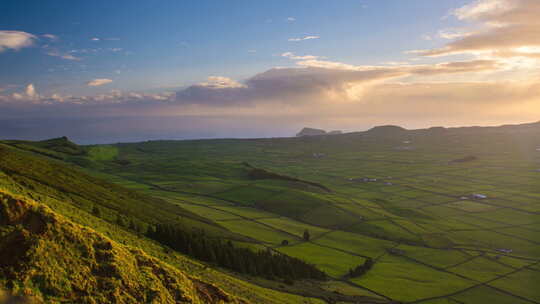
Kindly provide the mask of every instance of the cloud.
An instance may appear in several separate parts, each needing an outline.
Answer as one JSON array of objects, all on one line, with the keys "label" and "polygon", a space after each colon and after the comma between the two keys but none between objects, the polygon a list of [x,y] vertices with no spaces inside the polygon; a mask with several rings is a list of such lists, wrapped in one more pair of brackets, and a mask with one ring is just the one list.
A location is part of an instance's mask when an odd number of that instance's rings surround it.
[{"label": "cloud", "polygon": [[[540,44],[536,43],[539,36],[534,34],[540,27],[536,17],[540,1],[520,0],[480,0],[456,10],[452,14],[458,19],[470,24],[432,33],[433,42],[445,43],[440,49],[415,51],[424,56],[444,56],[454,54],[463,54],[461,61],[440,58],[414,62],[414,58],[404,61],[387,62],[383,65],[363,65],[331,59],[318,55],[283,52],[280,56],[289,60],[288,67],[268,69],[245,79],[237,80],[221,76],[211,76],[206,80],[172,92],[164,92],[157,94],[115,91],[91,96],[77,96],[54,94],[46,96],[39,94],[32,83],[14,94],[15,87],[0,92],[0,118],[20,119],[31,117],[35,125],[50,125],[51,117],[84,117],[86,134],[95,134],[98,127],[107,136],[118,128],[124,130],[114,138],[132,138],[127,135],[153,128],[155,139],[176,135],[181,128],[196,126],[197,131],[220,130],[222,136],[254,134],[251,130],[264,125],[269,135],[275,135],[276,128],[294,131],[307,123],[323,127],[356,129],[382,123],[398,123],[411,126],[427,125],[488,124],[537,120],[540,115],[540,75],[537,62],[540,62]],[[104,85],[113,81],[105,78],[88,81],[89,86]],[[167,133],[160,133],[164,120],[168,123]],[[15,122],[8,129],[19,126],[21,122]],[[146,126],[141,126],[140,120],[147,122]],[[0,132],[9,133],[6,129],[0,128]]]},{"label": "cloud", "polygon": [[296,18],[292,17],[288,17],[287,20],[287,21],[292,22],[296,21]]},{"label": "cloud", "polygon": [[442,32],[439,36],[449,39],[457,39],[440,48],[416,51],[416,54],[433,57],[457,54],[488,54],[494,56],[502,54],[525,57],[538,57],[540,52],[528,53],[518,51],[523,47],[540,47],[540,1],[536,0],[477,0],[454,11],[453,15],[460,20],[473,22],[481,24],[480,28],[454,33]]},{"label": "cloud", "polygon": [[452,39],[462,38],[470,36],[474,34],[474,32],[468,32],[464,29],[460,29],[450,28],[452,29],[448,29],[440,30],[438,33],[438,37],[442,38],[443,39],[454,40]]},{"label": "cloud", "polygon": [[31,98],[36,98],[38,95],[33,84],[29,84],[26,89],[26,95]]},{"label": "cloud", "polygon": [[20,93],[16,92],[11,95],[12,99],[16,101],[38,101],[41,97],[37,92],[35,88],[34,84],[28,84],[25,88],[24,92]]},{"label": "cloud", "polygon": [[96,42],[99,41],[118,41],[122,39],[114,37],[106,38],[104,38],[94,37],[89,40],[94,41]]},{"label": "cloud", "polygon": [[113,82],[113,80],[105,78],[97,78],[99,79],[95,79],[88,82],[87,83],[88,86],[92,86],[93,87],[105,85]]},{"label": "cloud", "polygon": [[55,41],[59,40],[59,37],[53,34],[45,34],[43,35],[41,36],[45,38],[46,38],[52,41]]},{"label": "cloud", "polygon": [[[410,84],[398,83],[391,83],[375,86],[366,92],[362,98],[364,109],[374,116],[385,116],[389,119],[397,119],[401,116],[409,119],[427,117],[431,120],[440,123],[444,121],[478,123],[499,117],[504,117],[499,122],[533,119],[534,115],[540,115],[539,97],[540,93],[540,82],[519,83],[508,81],[488,81],[490,82],[424,83],[414,83]],[[529,112],[526,116],[522,109],[527,108]]]},{"label": "cloud", "polygon": [[0,31],[0,53],[9,49],[14,50],[18,50],[22,48],[29,47],[33,45],[37,39],[36,36],[26,32],[18,31]]},{"label": "cloud", "polygon": [[298,38],[292,38],[288,39],[288,41],[293,42],[303,41],[308,40],[319,39],[320,37],[318,36],[313,35],[309,36],[306,36]]},{"label": "cloud", "polygon": [[211,89],[216,89],[237,88],[242,88],[246,86],[230,78],[219,76],[211,76],[207,78],[207,82],[203,82],[196,85],[202,87],[203,87]]},{"label": "cloud", "polygon": [[83,60],[79,57],[73,56],[73,55],[69,53],[65,53],[61,52],[58,50],[55,49],[51,49],[47,51],[46,54],[53,57],[58,57],[62,59],[76,61],[78,61]]},{"label": "cloud", "polygon": [[283,57],[285,57],[294,60],[315,60],[322,57],[318,56],[310,55],[298,56],[291,52],[285,52],[280,55]]},{"label": "cloud", "polygon": [[496,70],[500,67],[500,63],[495,60],[482,60],[462,61],[441,63],[429,65],[410,65],[406,62],[388,62],[387,65],[392,65],[395,67],[357,66],[345,63],[325,60],[321,60],[326,57],[310,55],[298,56],[291,52],[286,52],[281,54],[282,57],[285,57],[296,61],[297,65],[306,67],[327,69],[364,71],[376,69],[390,69],[397,72],[401,72],[407,74],[413,74],[424,75],[431,74],[460,73],[475,72],[491,70]]},{"label": "cloud", "polygon": [[475,72],[490,71],[494,71],[500,69],[500,62],[493,60],[473,60],[471,61],[460,61],[454,62],[442,63],[431,65],[420,65],[414,66],[402,67],[399,69],[407,70],[409,73],[419,75],[430,75],[445,74],[466,73]]},{"label": "cloud", "polygon": [[154,105],[158,102],[170,101],[174,98],[174,93],[168,92],[150,94],[133,92],[124,92],[117,90],[113,90],[108,93],[91,96],[84,96],[62,95],[57,93],[47,96],[38,94],[33,84],[28,84],[22,92],[16,92],[8,96],[4,95],[0,95],[0,106],[4,105],[21,105],[20,101],[31,101],[32,105],[56,106],[73,108],[75,106],[98,106],[113,105],[125,105],[139,103],[150,103]]},{"label": "cloud", "polygon": [[352,101],[358,98],[363,91],[376,84],[394,79],[412,76],[419,77],[427,77],[439,75],[445,76],[467,73],[475,73],[499,70],[500,66],[498,61],[492,60],[480,60],[448,62],[430,65],[365,66],[358,66],[337,62],[321,60],[319,56],[308,55],[304,56],[298,56],[290,52],[286,52],[281,55],[294,61],[300,67],[286,68],[274,68],[258,74],[241,83],[228,78],[220,77],[210,77],[209,81],[191,86],[177,92],[176,101],[182,104],[200,104],[221,107],[234,105],[279,104],[302,104],[335,101]]}]

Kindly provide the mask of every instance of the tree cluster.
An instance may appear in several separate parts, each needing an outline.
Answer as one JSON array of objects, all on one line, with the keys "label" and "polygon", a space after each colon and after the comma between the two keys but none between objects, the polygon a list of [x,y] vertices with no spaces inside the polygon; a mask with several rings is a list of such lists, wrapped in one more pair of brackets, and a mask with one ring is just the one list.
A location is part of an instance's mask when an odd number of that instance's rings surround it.
[{"label": "tree cluster", "polygon": [[351,277],[352,278],[361,276],[371,269],[374,263],[372,258],[367,258],[363,264],[359,265],[353,269],[350,269],[349,272],[349,277]]},{"label": "tree cluster", "polygon": [[231,241],[224,242],[221,240],[208,237],[202,230],[196,231],[181,228],[183,227],[167,224],[159,224],[154,228],[150,227],[148,231],[147,236],[182,253],[206,262],[244,274],[256,276],[261,276],[270,279],[281,279],[289,281],[300,279],[311,279],[322,280],[326,279],[326,274],[318,269],[314,266],[296,258],[291,257],[268,250],[263,250],[256,252],[246,248],[235,247]]}]

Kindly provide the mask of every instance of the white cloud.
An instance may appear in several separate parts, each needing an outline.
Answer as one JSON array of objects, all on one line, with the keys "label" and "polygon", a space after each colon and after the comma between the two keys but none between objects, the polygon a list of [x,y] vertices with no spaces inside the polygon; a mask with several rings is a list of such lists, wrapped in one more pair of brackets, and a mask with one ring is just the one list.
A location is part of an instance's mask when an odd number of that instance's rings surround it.
[{"label": "white cloud", "polygon": [[296,18],[292,17],[288,17],[287,20],[287,21],[292,22],[296,21]]},{"label": "white cloud", "polygon": [[34,85],[32,84],[28,84],[25,88],[24,92],[20,93],[16,92],[11,95],[12,97],[15,101],[36,101],[40,99],[41,97],[37,92]]},{"label": "white cloud", "polygon": [[440,30],[437,35],[441,38],[450,40],[459,38],[463,38],[474,34],[474,32],[469,32],[464,29],[447,29],[443,30]]},{"label": "white cloud", "polygon": [[57,57],[61,58],[66,60],[79,61],[82,59],[80,58],[72,55],[72,54],[60,52],[59,50],[54,49],[46,51],[48,52],[45,53],[50,56]]},{"label": "white cloud", "polygon": [[96,37],[94,37],[90,39],[92,40],[90,41],[100,41],[101,39]]},{"label": "white cloud", "polygon": [[511,10],[515,4],[520,2],[520,0],[477,0],[472,3],[464,6],[453,11],[453,13],[458,19],[463,20],[476,20],[483,19],[486,17],[493,16],[505,11]]},{"label": "white cloud", "polygon": [[59,37],[53,34],[45,34],[41,36],[45,38],[46,38],[52,41],[56,41],[60,38]]},{"label": "white cloud", "polygon": [[28,97],[33,98],[37,97],[38,95],[33,84],[29,84],[26,88],[25,92]]},{"label": "white cloud", "polygon": [[199,86],[212,89],[237,88],[242,88],[246,86],[232,79],[227,77],[217,76],[210,76],[207,80],[208,81],[197,84]]},{"label": "white cloud", "polygon": [[406,61],[388,61],[386,62],[381,63],[385,65],[390,65],[394,66],[399,65],[406,65],[410,63]]},{"label": "white cloud", "polygon": [[36,36],[26,32],[18,31],[0,31],[0,52],[2,52],[9,49],[16,50],[23,48],[32,46],[37,38]]},{"label": "white cloud", "polygon": [[322,57],[310,55],[298,56],[291,52],[285,52],[280,55],[283,57],[285,57],[294,60],[315,60]]},{"label": "white cloud", "polygon": [[309,36],[306,36],[298,38],[292,38],[288,39],[288,41],[293,42],[303,41],[308,40],[319,39],[320,37],[318,36],[313,35]]},{"label": "white cloud", "polygon": [[113,80],[105,78],[97,78],[99,79],[95,79],[88,82],[87,83],[88,86],[92,86],[93,87],[105,85],[113,82]]},{"label": "white cloud", "polygon": [[440,48],[414,51],[418,54],[433,57],[461,54],[467,54],[475,56],[484,56],[507,57],[512,56],[536,58],[540,57],[540,53],[523,53],[515,50],[524,47],[540,47],[540,1],[536,0],[477,0],[454,11],[453,15],[460,20],[474,22],[468,30],[464,29],[439,32],[439,37],[447,39],[457,39]]}]

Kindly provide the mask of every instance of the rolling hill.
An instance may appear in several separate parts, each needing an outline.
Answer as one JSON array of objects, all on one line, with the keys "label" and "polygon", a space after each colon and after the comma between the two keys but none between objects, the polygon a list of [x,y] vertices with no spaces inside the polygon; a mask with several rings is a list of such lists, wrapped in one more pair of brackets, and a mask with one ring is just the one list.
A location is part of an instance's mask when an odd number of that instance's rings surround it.
[{"label": "rolling hill", "polygon": [[[0,146],[0,187],[5,191],[43,204],[68,220],[95,230],[122,246],[141,249],[148,255],[203,282],[208,282],[233,298],[255,303],[455,303],[480,303],[485,299],[495,298],[498,303],[538,303],[540,295],[533,286],[538,282],[540,215],[538,176],[540,169],[540,123],[499,127],[435,128],[410,130],[395,126],[376,127],[364,132],[289,138],[165,141],[79,146],[64,138],[37,142],[3,141]],[[208,240],[223,239],[236,248],[300,259],[326,273],[326,280],[284,280],[276,275],[262,275],[196,260],[172,249],[171,243],[163,244],[148,238],[146,231],[163,224],[189,231],[203,231]],[[367,271],[354,272],[368,262]]]}]

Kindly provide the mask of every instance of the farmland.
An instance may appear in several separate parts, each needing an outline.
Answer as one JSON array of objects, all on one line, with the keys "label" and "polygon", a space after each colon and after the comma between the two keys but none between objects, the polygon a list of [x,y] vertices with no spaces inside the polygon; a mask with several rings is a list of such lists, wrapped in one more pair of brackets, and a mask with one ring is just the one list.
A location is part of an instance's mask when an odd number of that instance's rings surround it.
[{"label": "farmland", "polygon": [[[406,130],[396,127],[379,127],[366,132],[327,136],[241,140],[154,141],[89,147],[91,165],[83,166],[89,173],[157,199],[161,199],[214,223],[229,234],[244,237],[243,242],[302,259],[315,265],[330,276],[328,285],[335,286],[344,294],[367,293],[379,298],[407,303],[476,303],[493,298],[494,303],[540,303],[540,295],[535,287],[540,283],[540,151],[540,125],[518,127]],[[369,258],[373,259],[375,265],[363,276],[351,278],[348,271]],[[254,167],[268,172],[266,178],[253,178]],[[270,288],[273,283],[261,280],[257,284]]]}]

